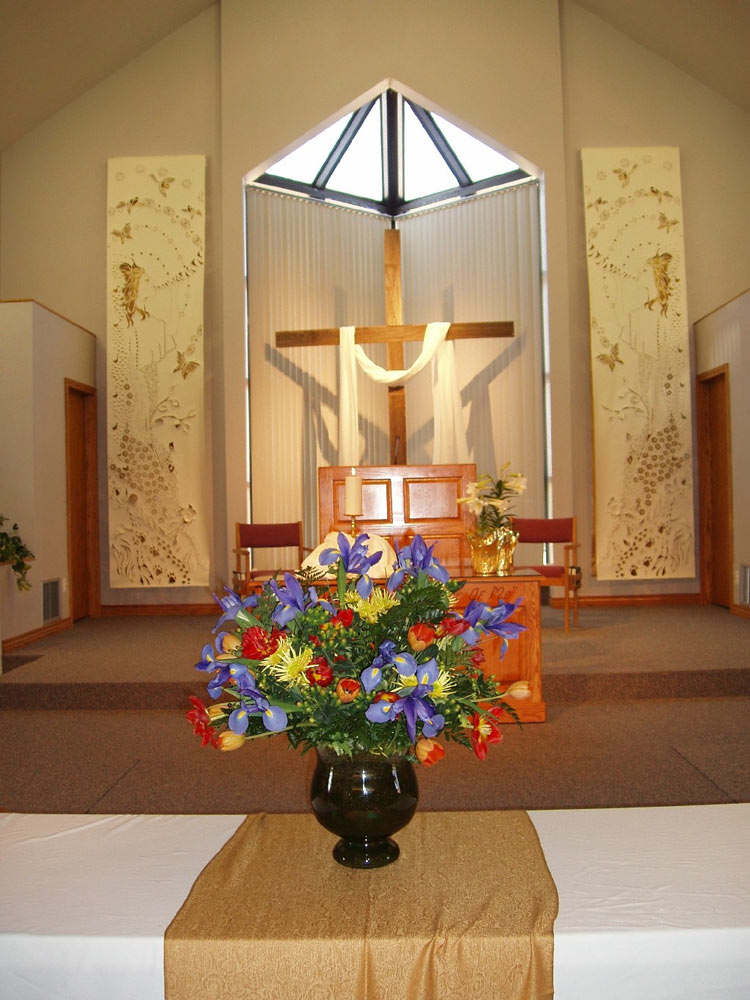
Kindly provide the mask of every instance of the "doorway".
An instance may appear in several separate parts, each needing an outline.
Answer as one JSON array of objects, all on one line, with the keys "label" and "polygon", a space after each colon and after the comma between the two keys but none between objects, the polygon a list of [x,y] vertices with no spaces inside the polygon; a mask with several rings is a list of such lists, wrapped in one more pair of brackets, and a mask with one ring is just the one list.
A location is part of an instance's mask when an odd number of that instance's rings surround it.
[{"label": "doorway", "polygon": [[88,616],[98,616],[100,607],[96,412],[97,405],[96,391],[93,387],[65,379],[67,507],[68,552],[70,616],[74,622]]},{"label": "doorway", "polygon": [[728,364],[697,376],[697,408],[699,483],[701,571],[701,595],[705,603],[711,603],[730,608],[733,602],[733,523],[730,407]]}]

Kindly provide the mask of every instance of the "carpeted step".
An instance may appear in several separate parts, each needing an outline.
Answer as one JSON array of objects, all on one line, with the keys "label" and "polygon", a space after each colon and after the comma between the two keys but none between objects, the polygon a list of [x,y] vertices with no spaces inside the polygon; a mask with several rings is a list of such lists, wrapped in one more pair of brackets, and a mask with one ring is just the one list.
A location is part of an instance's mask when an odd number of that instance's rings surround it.
[{"label": "carpeted step", "polygon": [[[710,669],[704,670],[649,672],[634,672],[610,674],[583,673],[553,674],[543,678],[543,693],[546,704],[652,699],[750,696],[750,669]],[[188,682],[51,682],[43,685],[7,682],[0,683],[0,708],[57,710],[84,709],[173,709],[177,711],[189,708],[189,696],[194,695],[208,702],[204,681],[197,679],[194,683]]]},{"label": "carpeted step", "polygon": [[714,698],[744,696],[750,695],[750,670],[738,669],[699,669],[679,671],[626,672],[612,674],[590,673],[567,673],[553,674],[543,678],[544,699],[548,703],[624,700],[659,699],[681,697],[691,698],[704,697]]}]

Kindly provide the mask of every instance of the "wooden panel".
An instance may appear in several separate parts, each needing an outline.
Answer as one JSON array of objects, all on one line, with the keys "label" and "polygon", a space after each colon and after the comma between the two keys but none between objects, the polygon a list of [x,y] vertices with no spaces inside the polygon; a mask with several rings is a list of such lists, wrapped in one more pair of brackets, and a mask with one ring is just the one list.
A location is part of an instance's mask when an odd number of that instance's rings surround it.
[{"label": "wooden panel", "polygon": [[98,615],[100,610],[98,498],[96,453],[97,401],[95,388],[71,380],[64,379],[66,432],[66,485],[68,560],[68,577],[70,584],[70,616],[73,621],[89,615]]},{"label": "wooden panel", "polygon": [[519,638],[510,641],[505,656],[500,659],[501,639],[485,639],[481,647],[485,655],[483,667],[485,675],[494,675],[505,685],[516,680],[527,680],[530,686],[531,696],[528,700],[517,702],[510,699],[522,722],[541,722],[546,720],[546,706],[542,696],[541,609],[539,576],[528,573],[519,573],[509,577],[469,577],[459,594],[458,608],[464,608],[473,599],[495,606],[499,601],[512,602],[521,597],[522,601],[513,616],[513,621],[525,626],[527,630]]},{"label": "wooden panel", "polygon": [[[476,480],[476,465],[470,464],[431,466],[367,466],[356,469],[363,480],[362,516],[356,520],[359,531],[369,531],[403,544],[416,533],[422,535],[428,543],[436,542],[436,554],[451,572],[468,559],[468,546],[465,536],[471,520],[465,506],[457,503],[457,498],[465,494],[469,483]],[[330,532],[340,530],[350,531],[351,519],[343,514],[344,478],[351,473],[350,467],[323,467],[318,470],[319,492],[319,532],[321,541]]]},{"label": "wooden panel", "polygon": [[452,477],[413,478],[404,479],[404,518],[406,522],[443,520],[460,521],[463,526],[462,508],[457,502],[462,493],[462,479],[457,475]]}]

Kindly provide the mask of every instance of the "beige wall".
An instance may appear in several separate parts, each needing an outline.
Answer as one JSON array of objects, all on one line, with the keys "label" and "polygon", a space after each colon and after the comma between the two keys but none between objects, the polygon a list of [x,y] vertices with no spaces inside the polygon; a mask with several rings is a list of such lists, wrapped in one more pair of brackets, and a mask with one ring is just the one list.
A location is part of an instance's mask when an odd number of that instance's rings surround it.
[{"label": "beige wall", "polygon": [[41,582],[47,580],[61,580],[61,618],[69,614],[67,581],[68,571],[65,442],[65,378],[90,386],[94,383],[95,349],[94,335],[33,302],[0,303],[0,427],[4,429],[0,437],[0,513],[19,524],[19,535],[35,556],[28,578],[33,589],[19,594],[13,574],[7,569],[0,570],[0,634],[6,638],[37,629],[42,625]]},{"label": "beige wall", "polygon": [[[221,266],[219,100],[219,10],[215,6],[76,101],[3,153],[0,213],[0,296],[6,298],[32,297],[93,331],[97,339],[97,382],[99,389],[99,466],[102,573],[103,604],[207,601],[211,594],[204,589],[114,591],[108,587],[106,473],[103,444],[107,439],[104,410],[106,399],[105,335],[106,313],[106,272],[105,268],[107,159],[115,156],[206,153],[207,157],[207,207],[205,294],[205,356],[209,374],[206,390],[208,410],[208,453],[221,454],[223,442],[215,437],[211,414],[222,398],[220,371],[222,327],[220,301]],[[223,510],[223,497],[213,504]]]},{"label": "beige wall", "polygon": [[[0,179],[0,297],[34,297],[94,331],[103,347],[106,308],[104,267],[106,159],[114,155],[204,153],[208,155],[206,308],[207,394],[216,534],[214,567],[217,584],[225,578],[231,544],[228,527],[244,510],[245,379],[242,178],[388,79],[542,169],[545,193],[552,369],[553,471],[557,511],[578,513],[588,566],[592,526],[587,302],[579,153],[581,146],[679,145],[686,221],[688,299],[691,316],[704,314],[746,288],[749,271],[748,201],[742,188],[750,151],[750,116],[566,0],[506,0],[356,3],[338,0],[315,6],[301,0],[224,0],[3,152]],[[586,591],[595,594],[697,590],[697,582],[599,584],[587,574]],[[104,602],[205,601],[207,592],[109,592],[103,588]],[[100,350],[97,375],[104,400],[104,353]]]}]

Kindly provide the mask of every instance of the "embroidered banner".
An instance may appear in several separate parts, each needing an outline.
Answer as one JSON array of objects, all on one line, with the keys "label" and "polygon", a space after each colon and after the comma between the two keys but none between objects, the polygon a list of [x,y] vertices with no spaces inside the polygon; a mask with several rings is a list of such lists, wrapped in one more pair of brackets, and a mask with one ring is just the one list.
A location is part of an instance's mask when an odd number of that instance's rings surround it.
[{"label": "embroidered banner", "polygon": [[589,292],[593,411],[595,512],[595,571],[598,578],[612,580],[695,577],[691,389],[684,258],[683,221],[678,148],[661,148],[583,149],[582,154]]},{"label": "embroidered banner", "polygon": [[207,509],[203,359],[203,294],[205,211],[205,157],[199,156],[121,158],[108,160],[107,238],[107,369],[109,536],[110,585],[115,588],[209,585],[209,532]]}]

